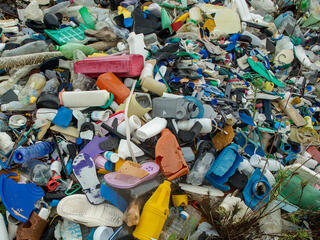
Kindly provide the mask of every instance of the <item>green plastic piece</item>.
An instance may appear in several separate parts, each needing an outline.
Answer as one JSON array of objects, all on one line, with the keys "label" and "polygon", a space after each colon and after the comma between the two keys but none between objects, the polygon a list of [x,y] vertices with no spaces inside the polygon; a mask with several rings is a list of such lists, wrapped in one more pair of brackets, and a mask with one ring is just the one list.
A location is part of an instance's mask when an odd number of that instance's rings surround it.
[{"label": "green plastic piece", "polygon": [[101,106],[100,107],[100,108],[105,109],[107,109],[111,104],[114,98],[114,96],[111,92],[110,94],[110,97],[108,101],[107,101],[105,105]]},{"label": "green plastic piece", "polygon": [[171,22],[170,18],[168,14],[164,8],[162,8],[161,11],[161,19],[162,29],[170,28],[168,29],[170,29],[170,33],[171,31],[172,33]]},{"label": "green plastic piece", "polygon": [[83,24],[80,24],[80,26],[76,28],[68,27],[57,30],[44,30],[45,33],[52,39],[57,43],[60,45],[63,45],[73,40],[77,40],[81,41],[87,38],[83,32],[89,28]]},{"label": "green plastic piece", "polygon": [[210,81],[210,84],[214,86],[217,86],[219,84],[215,81]]},{"label": "green plastic piece", "polygon": [[90,29],[96,30],[95,29],[95,24],[87,8],[85,6],[83,7],[79,10],[79,14],[80,13],[83,20],[86,26]]},{"label": "green plastic piece", "polygon": [[162,7],[172,9],[176,9],[174,8],[178,9],[183,10],[189,9],[187,8],[189,7],[177,6],[173,4],[171,4],[167,2],[162,2],[164,3],[157,3]]},{"label": "green plastic piece", "polygon": [[279,87],[284,87],[285,85],[274,76],[271,72],[267,70],[261,62],[256,62],[254,61],[250,58],[248,58],[248,62],[252,69],[263,77],[267,79],[267,80],[272,82]]},{"label": "green plastic piece", "polygon": [[200,58],[198,55],[192,53],[184,52],[177,52],[173,54],[176,54],[178,56],[189,56],[197,60]]},{"label": "green plastic piece", "polygon": [[295,37],[294,36],[290,37],[291,42],[296,46],[301,45],[302,41],[299,37]]}]

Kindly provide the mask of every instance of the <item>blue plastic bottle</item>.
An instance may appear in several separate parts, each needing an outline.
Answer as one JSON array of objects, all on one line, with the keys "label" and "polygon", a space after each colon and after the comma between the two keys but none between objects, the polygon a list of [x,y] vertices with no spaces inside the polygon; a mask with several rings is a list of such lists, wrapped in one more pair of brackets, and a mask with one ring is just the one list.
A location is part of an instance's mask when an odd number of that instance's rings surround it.
[{"label": "blue plastic bottle", "polygon": [[40,142],[28,147],[22,147],[17,149],[14,153],[13,158],[16,163],[21,164],[31,159],[36,158],[44,157],[46,155],[52,152],[55,148],[55,147],[54,143],[50,142]]}]

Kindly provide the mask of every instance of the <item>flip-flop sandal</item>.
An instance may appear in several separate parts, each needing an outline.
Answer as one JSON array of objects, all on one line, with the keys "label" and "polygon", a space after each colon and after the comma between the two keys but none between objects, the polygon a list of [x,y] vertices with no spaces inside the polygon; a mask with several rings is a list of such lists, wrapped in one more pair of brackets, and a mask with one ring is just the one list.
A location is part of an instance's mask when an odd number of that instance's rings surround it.
[{"label": "flip-flop sandal", "polygon": [[90,227],[105,226],[114,227],[118,227],[122,225],[123,213],[117,208],[108,203],[104,203],[99,205],[92,205],[87,199],[85,195],[81,194],[75,194],[70,196],[63,198],[59,203],[57,207],[57,213],[62,217],[80,224]]},{"label": "flip-flop sandal", "polygon": [[88,154],[84,153],[79,153],[73,161],[72,168],[73,168],[73,172],[83,189],[83,191],[86,195],[88,199],[88,201],[92,204],[101,204],[104,200],[101,195],[100,192],[100,183],[98,179],[95,166],[94,161]]},{"label": "flip-flop sandal", "polygon": [[122,189],[126,189],[134,187],[146,181],[148,181],[155,177],[158,173],[160,168],[159,165],[153,162],[148,162],[144,163],[140,166],[141,165],[128,161],[127,161],[119,168],[118,172],[114,172],[106,174],[104,178],[107,184],[113,187],[119,188]]},{"label": "flip-flop sandal", "polygon": [[19,224],[17,231],[17,233],[16,240],[36,240],[40,239],[48,223],[48,221],[40,217],[37,213],[33,211],[30,218],[28,222]]},{"label": "flip-flop sandal", "polygon": [[256,72],[265,78],[269,81],[273,82],[273,83],[279,87],[283,87],[285,86],[283,82],[279,81],[271,72],[266,69],[264,65],[260,62],[255,62],[253,59],[249,58],[248,57],[248,62],[251,68]]}]

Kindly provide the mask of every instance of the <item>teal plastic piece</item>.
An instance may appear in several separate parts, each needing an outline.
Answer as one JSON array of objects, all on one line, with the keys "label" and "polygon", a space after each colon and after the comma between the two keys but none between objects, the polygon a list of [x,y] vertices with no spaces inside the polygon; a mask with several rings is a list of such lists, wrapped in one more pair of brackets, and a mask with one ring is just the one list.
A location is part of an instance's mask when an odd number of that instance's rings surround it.
[{"label": "teal plastic piece", "polygon": [[44,32],[52,39],[57,43],[60,45],[63,45],[71,41],[72,40],[84,40],[86,37],[84,33],[84,31],[88,29],[88,27],[83,24],[80,24],[80,26],[76,28],[68,27],[57,30],[45,30]]},{"label": "teal plastic piece", "polygon": [[95,25],[94,21],[87,8],[85,6],[83,7],[79,10],[79,14],[80,13],[83,20],[86,26],[90,29],[96,30],[95,29]]}]

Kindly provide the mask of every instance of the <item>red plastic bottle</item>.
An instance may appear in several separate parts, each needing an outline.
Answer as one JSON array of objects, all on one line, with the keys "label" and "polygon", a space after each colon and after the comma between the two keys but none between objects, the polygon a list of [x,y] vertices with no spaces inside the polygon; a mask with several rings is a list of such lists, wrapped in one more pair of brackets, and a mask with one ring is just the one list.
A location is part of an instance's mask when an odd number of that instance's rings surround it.
[{"label": "red plastic bottle", "polygon": [[111,72],[107,72],[99,76],[97,80],[96,85],[102,90],[106,90],[110,92],[114,95],[114,99],[117,104],[119,104],[123,103],[130,93],[130,91],[118,77]]},{"label": "red plastic bottle", "polygon": [[96,77],[104,73],[108,72],[112,72],[116,75],[120,77],[134,77],[139,76],[144,66],[143,55],[132,54],[130,55],[109,56],[99,57],[89,57],[82,60],[74,63],[74,69],[75,73],[80,73],[85,74],[91,77]]}]

